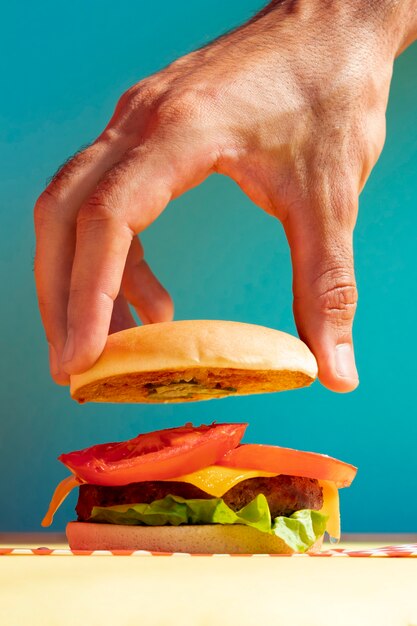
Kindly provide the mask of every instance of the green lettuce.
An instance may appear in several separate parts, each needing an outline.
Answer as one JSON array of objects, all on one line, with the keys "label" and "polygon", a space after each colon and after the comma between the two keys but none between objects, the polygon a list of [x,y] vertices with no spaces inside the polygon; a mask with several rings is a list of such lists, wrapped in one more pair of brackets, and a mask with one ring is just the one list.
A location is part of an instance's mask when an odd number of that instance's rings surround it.
[{"label": "green lettuce", "polygon": [[298,552],[304,552],[310,548],[321,535],[325,532],[327,517],[316,511],[306,509],[298,511],[288,517],[281,516],[272,520],[267,500],[264,494],[260,494],[248,504],[237,512],[233,511],[221,498],[201,499],[185,499],[179,496],[169,495],[161,499],[148,504],[143,503],[105,507],[94,507],[89,521],[128,525],[145,525],[152,526],[190,524],[241,524],[249,526],[266,533],[274,534],[283,540],[289,547]]},{"label": "green lettuce", "polygon": [[328,517],[317,511],[308,509],[304,509],[298,511],[287,517],[281,516],[275,518],[272,527],[272,532],[279,537],[291,548],[297,552],[305,552],[325,533]]}]

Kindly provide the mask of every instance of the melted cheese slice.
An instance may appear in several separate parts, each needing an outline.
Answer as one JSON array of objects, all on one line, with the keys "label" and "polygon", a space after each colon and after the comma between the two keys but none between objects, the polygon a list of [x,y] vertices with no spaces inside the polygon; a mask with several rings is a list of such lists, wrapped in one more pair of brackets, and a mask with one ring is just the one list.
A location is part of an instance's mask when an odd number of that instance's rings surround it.
[{"label": "melted cheese slice", "polygon": [[42,527],[47,527],[52,524],[55,513],[62,503],[73,489],[80,486],[81,482],[76,476],[70,474],[70,476],[61,481],[57,486],[54,492],[49,505],[48,510],[41,523]]},{"label": "melted cheese slice", "polygon": [[324,480],[320,480],[319,483],[323,491],[323,507],[319,512],[328,516],[328,522],[327,520],[326,530],[330,538],[337,542],[339,541],[341,532],[339,500],[339,494],[337,486],[334,482]]},{"label": "melted cheese slice", "polygon": [[165,482],[185,482],[193,485],[198,488],[215,497],[221,497],[230,489],[239,483],[250,478],[265,477],[272,477],[278,475],[275,473],[265,472],[254,470],[239,469],[223,467],[214,465],[199,470],[195,472],[178,477],[166,480]]}]

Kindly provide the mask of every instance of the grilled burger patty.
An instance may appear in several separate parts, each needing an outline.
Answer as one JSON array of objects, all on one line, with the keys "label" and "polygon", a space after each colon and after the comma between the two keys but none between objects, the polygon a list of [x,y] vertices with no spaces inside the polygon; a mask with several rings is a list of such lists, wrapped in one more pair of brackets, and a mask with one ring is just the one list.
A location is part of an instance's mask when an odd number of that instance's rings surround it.
[{"label": "grilled burger patty", "polygon": [[[287,516],[301,509],[309,509],[318,510],[322,508],[323,502],[322,490],[317,480],[286,475],[279,475],[274,477],[251,478],[238,483],[223,495],[224,502],[233,510],[237,511],[253,500],[259,494],[264,494],[268,502],[272,517]],[[80,486],[76,510],[78,517],[78,521],[89,521],[94,506],[104,507],[124,504],[149,503],[163,498],[168,495],[176,495],[188,499],[209,499],[214,497],[191,484],[182,482],[147,481],[121,486],[101,486],[86,484]]]}]

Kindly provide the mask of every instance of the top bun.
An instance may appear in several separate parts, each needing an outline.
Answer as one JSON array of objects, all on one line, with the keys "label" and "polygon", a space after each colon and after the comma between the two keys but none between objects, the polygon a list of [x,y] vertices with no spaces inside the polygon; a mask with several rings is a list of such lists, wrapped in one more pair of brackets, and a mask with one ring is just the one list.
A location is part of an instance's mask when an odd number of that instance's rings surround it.
[{"label": "top bun", "polygon": [[240,322],[191,320],[150,324],[122,331],[109,336],[104,351],[92,368],[81,374],[71,376],[71,396],[80,402],[141,402],[146,403],[195,401],[237,395],[272,392],[307,386],[313,382],[317,375],[317,362],[307,346],[298,338],[270,328]]}]

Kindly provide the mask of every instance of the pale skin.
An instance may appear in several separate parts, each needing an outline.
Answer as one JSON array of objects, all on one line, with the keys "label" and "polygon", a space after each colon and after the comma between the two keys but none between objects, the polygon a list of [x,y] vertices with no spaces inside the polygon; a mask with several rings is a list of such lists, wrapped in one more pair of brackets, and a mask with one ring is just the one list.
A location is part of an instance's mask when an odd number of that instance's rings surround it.
[{"label": "pale skin", "polygon": [[232,177],[255,204],[282,222],[290,246],[293,269],[294,316],[300,336],[309,345],[319,363],[319,377],[324,386],[339,392],[351,391],[359,384],[353,349],[352,328],[357,300],[352,243],[360,193],[381,152],[385,137],[385,115],[394,59],[417,38],[417,0],[285,0],[272,2],[251,21],[206,47],[177,60],[163,70],[137,83],[121,97],[111,120],[95,142],[65,165],[38,199],[35,209],[36,246],[35,275],[40,309],[49,347],[51,373],[56,383],[68,384],[69,375],[87,370],[101,354],[109,332],[136,325],[128,307],[130,303],[144,323],[167,321],[173,318],[173,301],[146,263],[138,235],[152,223],[171,201],[216,172]]}]

